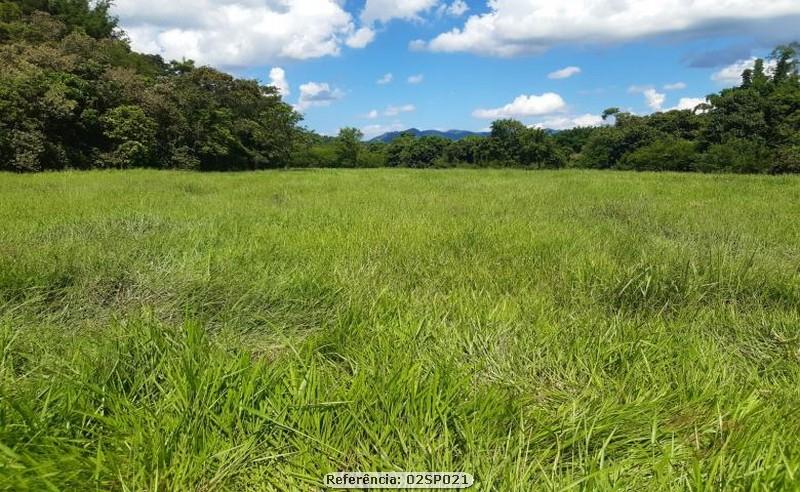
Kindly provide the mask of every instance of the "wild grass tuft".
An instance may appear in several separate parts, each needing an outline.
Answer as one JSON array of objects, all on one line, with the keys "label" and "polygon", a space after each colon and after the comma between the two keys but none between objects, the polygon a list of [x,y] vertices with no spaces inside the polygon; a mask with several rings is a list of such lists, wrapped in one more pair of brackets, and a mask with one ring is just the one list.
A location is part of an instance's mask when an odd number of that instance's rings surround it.
[{"label": "wild grass tuft", "polygon": [[455,470],[475,474],[478,490],[795,490],[800,479],[800,260],[800,180],[789,178],[566,172],[376,170],[204,175],[139,171],[0,176],[0,490],[319,490],[323,474],[333,471]]}]

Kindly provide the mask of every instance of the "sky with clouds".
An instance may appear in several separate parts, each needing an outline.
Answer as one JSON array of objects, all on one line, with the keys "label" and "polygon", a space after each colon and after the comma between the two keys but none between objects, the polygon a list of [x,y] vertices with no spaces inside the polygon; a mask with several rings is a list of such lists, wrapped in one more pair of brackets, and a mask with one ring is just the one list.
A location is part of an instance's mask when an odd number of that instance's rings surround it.
[{"label": "sky with clouds", "polygon": [[496,118],[517,118],[530,125],[557,129],[597,124],[604,108],[615,106],[640,114],[676,108],[693,108],[708,94],[736,83],[742,71],[777,44],[800,40],[800,0],[781,0],[469,0],[116,0],[114,10],[135,49],[173,59],[187,58],[272,85],[305,116],[305,126],[325,134],[334,134],[343,126],[359,127],[369,136],[405,128],[483,130]]}]

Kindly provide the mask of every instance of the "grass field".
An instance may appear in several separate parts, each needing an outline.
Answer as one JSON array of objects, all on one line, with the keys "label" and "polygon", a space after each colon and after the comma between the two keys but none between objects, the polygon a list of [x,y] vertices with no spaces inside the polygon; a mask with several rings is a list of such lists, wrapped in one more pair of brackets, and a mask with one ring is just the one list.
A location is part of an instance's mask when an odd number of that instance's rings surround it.
[{"label": "grass field", "polygon": [[466,471],[476,476],[476,490],[799,490],[800,481],[800,178],[587,172],[333,170],[208,175],[146,171],[0,175],[0,490],[318,490],[323,474],[333,471]]}]

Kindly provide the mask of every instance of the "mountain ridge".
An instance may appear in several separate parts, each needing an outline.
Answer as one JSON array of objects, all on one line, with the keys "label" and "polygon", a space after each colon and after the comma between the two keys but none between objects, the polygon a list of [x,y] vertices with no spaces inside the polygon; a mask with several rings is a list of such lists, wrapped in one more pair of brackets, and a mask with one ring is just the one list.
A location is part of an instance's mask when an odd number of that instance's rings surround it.
[{"label": "mountain ridge", "polygon": [[449,140],[456,141],[472,136],[484,137],[489,136],[490,132],[474,132],[470,131],[453,129],[444,131],[438,130],[420,130],[416,128],[411,128],[406,130],[389,132],[380,135],[369,140],[369,142],[379,142],[390,143],[404,133],[412,133],[415,137],[434,136],[445,138]]},{"label": "mountain ridge", "polygon": [[[453,129],[444,131],[440,130],[420,130],[416,128],[411,128],[406,130],[387,132],[368,140],[369,143],[379,142],[390,143],[399,137],[404,133],[411,133],[414,137],[437,136],[453,141],[458,141],[471,136],[482,137],[487,137],[491,134],[489,131],[483,132],[478,132]],[[559,133],[559,130],[545,128],[544,131],[551,135]]]}]

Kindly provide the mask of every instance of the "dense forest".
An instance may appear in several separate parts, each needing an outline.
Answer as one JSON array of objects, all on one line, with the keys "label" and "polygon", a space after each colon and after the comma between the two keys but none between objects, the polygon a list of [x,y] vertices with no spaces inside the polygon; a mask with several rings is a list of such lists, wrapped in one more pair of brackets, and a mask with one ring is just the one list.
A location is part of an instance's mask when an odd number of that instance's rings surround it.
[{"label": "dense forest", "polygon": [[800,82],[797,44],[775,48],[768,61],[758,60],[753,69],[743,72],[741,85],[707,97],[707,102],[693,109],[637,116],[612,108],[603,113],[608,126],[568,130],[552,134],[511,119],[495,121],[489,137],[471,137],[455,142],[441,138],[404,135],[390,143],[363,143],[360,130],[344,127],[336,138],[321,136],[302,127],[302,116],[281,98],[276,88],[237,78],[209,67],[198,67],[191,61],[166,61],[158,56],[135,53],[109,11],[110,1],[68,0],[0,0],[0,170],[23,172],[66,169],[147,167],[204,170],[248,170],[289,167],[443,167],[452,166],[548,168],[578,167],[611,169],[757,173],[800,172]]}]

